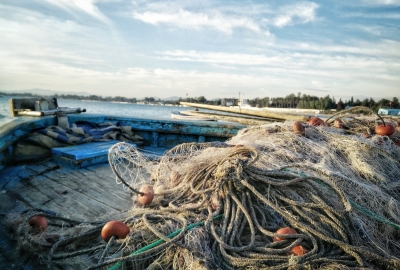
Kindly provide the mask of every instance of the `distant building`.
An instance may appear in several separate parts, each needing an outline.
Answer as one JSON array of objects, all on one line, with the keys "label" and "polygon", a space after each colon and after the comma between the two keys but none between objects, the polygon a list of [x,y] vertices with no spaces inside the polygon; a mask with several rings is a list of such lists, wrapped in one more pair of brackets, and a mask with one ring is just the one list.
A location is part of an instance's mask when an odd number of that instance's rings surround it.
[{"label": "distant building", "polygon": [[385,108],[381,108],[378,110],[378,114],[383,115],[400,116],[400,109]]},{"label": "distant building", "polygon": [[250,105],[248,101],[248,99],[241,99],[238,101],[238,105],[241,107],[250,107]]},{"label": "distant building", "polygon": [[238,99],[232,98],[223,98],[221,101],[221,105],[224,106],[234,106],[236,104],[237,100]]},{"label": "distant building", "polygon": [[244,107],[248,107],[251,105],[248,103],[248,99],[244,99],[228,98],[223,98],[221,101],[221,105],[224,106],[237,106]]}]

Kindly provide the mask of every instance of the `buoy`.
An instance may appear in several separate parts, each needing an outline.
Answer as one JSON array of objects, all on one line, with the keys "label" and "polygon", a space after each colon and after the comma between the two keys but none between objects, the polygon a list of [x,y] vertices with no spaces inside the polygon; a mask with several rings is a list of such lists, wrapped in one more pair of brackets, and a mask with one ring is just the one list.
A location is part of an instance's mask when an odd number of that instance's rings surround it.
[{"label": "buoy", "polygon": [[382,123],[375,128],[376,135],[377,134],[383,136],[389,136],[393,134],[396,130],[395,127],[390,124],[386,124],[386,126],[385,127]]},{"label": "buoy", "polygon": [[307,250],[301,245],[296,245],[298,246],[294,246],[289,252],[291,254],[298,256],[302,256],[306,254],[307,252],[308,254],[308,250]]},{"label": "buoy", "polygon": [[317,126],[324,125],[324,126],[326,125],[324,121],[321,119],[317,117],[315,117],[311,118],[308,122],[308,125],[313,126]]},{"label": "buoy", "polygon": [[[281,228],[276,231],[276,234],[289,234],[287,235],[293,234],[297,234],[297,233],[293,228],[287,227],[283,227],[285,228]],[[283,241],[281,240],[286,240],[286,238],[278,237],[274,237],[273,240],[274,242]]]},{"label": "buoy", "polygon": [[38,215],[33,217],[28,220],[28,224],[34,228],[36,230],[42,231],[42,232],[46,230],[48,226],[48,223],[46,218],[42,216]]},{"label": "buoy", "polygon": [[343,122],[340,118],[336,118],[338,119],[335,119],[334,123],[334,127],[339,128],[343,128],[344,123]]},{"label": "buoy", "polygon": [[138,197],[138,202],[143,205],[147,205],[151,203],[153,201],[154,195],[154,191],[152,186],[150,185],[143,185],[139,191],[139,192],[144,193],[143,195],[139,194],[138,193],[137,199]]},{"label": "buoy", "polygon": [[300,136],[304,136],[305,134],[304,128],[302,123],[298,121],[295,121],[293,124],[293,130],[295,134]]},{"label": "buoy", "polygon": [[101,233],[101,237],[102,237],[104,241],[108,242],[112,236],[114,236],[118,239],[123,239],[129,234],[130,230],[128,226],[124,223],[120,221],[114,220],[106,223],[103,227]]}]

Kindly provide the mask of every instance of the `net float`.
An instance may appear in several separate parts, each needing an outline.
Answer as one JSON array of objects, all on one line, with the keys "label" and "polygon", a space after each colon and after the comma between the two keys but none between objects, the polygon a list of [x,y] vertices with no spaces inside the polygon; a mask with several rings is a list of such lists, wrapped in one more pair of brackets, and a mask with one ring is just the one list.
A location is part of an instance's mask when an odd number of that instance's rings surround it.
[{"label": "net float", "polygon": [[339,128],[343,128],[344,123],[343,122],[340,118],[336,118],[338,119],[335,119],[334,123],[334,127]]},{"label": "net float", "polygon": [[308,250],[306,249],[301,245],[296,245],[298,246],[294,246],[289,252],[291,254],[298,256],[302,256],[306,254],[307,252],[308,254]]},{"label": "net float", "polygon": [[112,236],[114,236],[118,239],[123,239],[129,234],[130,230],[128,226],[124,223],[120,221],[114,220],[107,222],[103,227],[101,233],[101,237],[102,237],[104,241],[108,242]]},{"label": "net float", "polygon": [[305,135],[305,131],[302,123],[298,121],[295,121],[293,124],[293,130],[296,135],[304,136]]},{"label": "net float", "polygon": [[321,119],[317,117],[315,117],[311,118],[308,122],[308,125],[313,126],[318,126],[322,125],[324,126],[326,125],[324,121]]},{"label": "net float", "polygon": [[142,194],[138,194],[137,199],[138,197],[138,202],[143,205],[147,205],[151,203],[153,201],[154,197],[154,191],[152,186],[150,185],[144,185],[140,188],[139,192]]},{"label": "net float", "polygon": [[[281,228],[276,231],[276,234],[286,235],[286,234],[288,235],[293,234],[297,234],[297,233],[293,228],[287,227],[283,227],[285,228]],[[273,239],[274,242],[283,241],[281,240],[286,240],[286,238],[282,238],[282,237],[275,236]]]},{"label": "net float", "polygon": [[45,217],[38,215],[33,217],[28,220],[28,224],[34,228],[35,230],[39,230],[43,232],[44,231],[47,229],[48,225],[47,219]]},{"label": "net float", "polygon": [[389,136],[393,134],[396,130],[394,126],[389,124],[383,125],[382,123],[375,128],[375,133],[382,136]]}]

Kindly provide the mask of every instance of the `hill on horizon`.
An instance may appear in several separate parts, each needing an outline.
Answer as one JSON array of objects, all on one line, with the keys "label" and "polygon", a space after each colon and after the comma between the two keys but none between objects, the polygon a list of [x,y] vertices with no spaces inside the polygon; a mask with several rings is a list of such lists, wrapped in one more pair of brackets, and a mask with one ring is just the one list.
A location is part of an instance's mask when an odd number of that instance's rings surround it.
[{"label": "hill on horizon", "polygon": [[[31,88],[33,89],[12,90],[0,90],[0,92],[7,93],[14,93],[18,94],[27,93],[38,95],[48,96],[55,95],[67,95],[69,94],[72,95],[87,96],[94,95],[86,92],[68,92],[58,91],[47,89],[35,88]],[[156,99],[154,100],[158,100],[160,99],[166,101],[176,101],[180,99],[181,97],[176,96],[172,96],[167,98],[161,98],[153,96],[152,98]],[[142,98],[137,98],[140,99]]]},{"label": "hill on horizon", "polygon": [[33,89],[12,90],[0,90],[0,92],[9,93],[16,93],[20,94],[25,93],[29,93],[39,95],[44,95],[48,96],[58,94],[58,95],[62,94],[66,94],[81,95],[88,96],[92,94],[85,92],[71,92],[65,93],[67,92],[58,91],[47,89],[35,88],[31,88]]}]

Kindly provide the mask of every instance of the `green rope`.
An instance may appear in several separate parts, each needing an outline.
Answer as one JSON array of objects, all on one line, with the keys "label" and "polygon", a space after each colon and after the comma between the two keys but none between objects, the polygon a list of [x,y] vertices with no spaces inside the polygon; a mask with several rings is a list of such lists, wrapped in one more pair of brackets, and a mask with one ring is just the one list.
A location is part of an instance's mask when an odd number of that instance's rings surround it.
[{"label": "green rope", "polygon": [[[161,244],[166,241],[159,239],[140,249],[130,254],[129,256],[131,256],[139,254],[157,246]],[[187,230],[189,230],[195,227],[196,227],[204,225],[204,222],[196,222],[198,223],[194,223],[187,226]],[[177,231],[170,233],[172,234],[167,235],[167,238],[172,238],[179,234],[182,230],[182,229],[175,230]],[[108,269],[109,270],[117,270],[123,263],[124,262],[119,262],[115,264],[115,265]],[[214,217],[213,219],[217,219],[223,216],[222,215],[222,214]]]},{"label": "green rope", "polygon": [[[395,228],[400,230],[400,225],[393,222],[385,218],[380,216],[373,212],[359,205],[355,202],[350,199],[349,200],[350,204],[366,215],[374,219],[391,226]],[[290,170],[286,168],[282,170],[285,171],[299,175],[305,177],[307,177],[307,175],[301,172],[298,172]],[[321,185],[326,186],[328,186],[319,181],[315,179],[312,179],[316,182]]]}]

